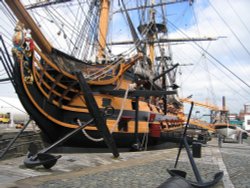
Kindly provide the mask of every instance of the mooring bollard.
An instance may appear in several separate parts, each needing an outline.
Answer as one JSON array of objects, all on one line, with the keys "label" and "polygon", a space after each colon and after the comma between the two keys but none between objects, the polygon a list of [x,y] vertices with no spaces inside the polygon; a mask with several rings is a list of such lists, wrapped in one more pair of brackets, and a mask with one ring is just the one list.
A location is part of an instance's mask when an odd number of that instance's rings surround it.
[{"label": "mooring bollard", "polygon": [[195,158],[201,158],[201,145],[202,147],[201,143],[197,142],[193,142],[192,147],[192,151],[194,159]]}]

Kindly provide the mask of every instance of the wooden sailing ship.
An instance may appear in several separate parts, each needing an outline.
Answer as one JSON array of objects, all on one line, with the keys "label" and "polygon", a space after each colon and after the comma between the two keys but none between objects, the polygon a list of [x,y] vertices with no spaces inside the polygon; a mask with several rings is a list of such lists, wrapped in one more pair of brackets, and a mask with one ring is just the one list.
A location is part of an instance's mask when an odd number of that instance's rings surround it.
[{"label": "wooden sailing ship", "polygon": [[[158,5],[151,0],[151,4],[136,8],[149,10],[150,20],[140,24],[137,32],[134,27],[124,1],[118,1],[128,23],[133,40],[121,43],[126,45],[134,43],[133,53],[107,58],[108,49],[106,40],[108,31],[111,1],[107,0],[93,1],[89,2],[92,8],[90,12],[95,10],[95,6],[98,6],[98,19],[93,21],[98,24],[97,37],[93,40],[89,37],[89,41],[98,41],[95,62],[75,56],[53,46],[46,38],[27,10],[36,7],[41,7],[61,2],[66,3],[71,1],[47,1],[36,3],[31,7],[25,6],[18,0],[5,0],[7,4],[18,19],[13,38],[14,46],[12,50],[14,59],[13,70],[9,69],[10,75],[13,79],[13,84],[20,100],[26,110],[42,131],[43,137],[48,143],[53,143],[71,131],[86,123],[83,129],[63,144],[69,146],[77,146],[94,147],[105,146],[106,140],[102,138],[105,134],[113,138],[117,146],[122,147],[132,146],[135,142],[140,147],[146,144],[154,144],[168,140],[168,132],[182,128],[185,121],[182,104],[178,98],[177,87],[175,83],[175,74],[178,64],[174,64],[168,49],[169,45],[158,45],[171,41],[167,39],[157,39],[161,33],[166,35],[167,31],[166,22],[157,23],[155,17],[155,7],[165,6],[168,2]],[[155,50],[156,46],[160,47],[156,55]],[[89,16],[84,23],[91,22]],[[82,49],[88,51],[89,46]],[[73,51],[77,50],[76,46]]]}]

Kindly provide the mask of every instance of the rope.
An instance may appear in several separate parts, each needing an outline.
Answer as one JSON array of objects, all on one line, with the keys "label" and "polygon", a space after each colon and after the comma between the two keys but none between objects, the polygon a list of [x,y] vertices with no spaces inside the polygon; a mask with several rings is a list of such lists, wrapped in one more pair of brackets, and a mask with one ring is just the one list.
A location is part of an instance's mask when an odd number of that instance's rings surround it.
[{"label": "rope", "polygon": [[118,59],[118,60],[111,64],[107,66],[106,66],[102,69],[101,69],[94,73],[90,75],[88,75],[87,74],[86,79],[90,80],[94,80],[100,77],[110,71],[114,69],[114,67],[119,65],[119,63],[120,65],[123,59]]},{"label": "rope", "polygon": [[120,109],[121,109],[115,123],[114,124],[112,129],[111,130],[111,135],[114,131],[116,127],[117,129],[117,126],[121,118],[122,114],[124,110],[124,106],[128,96],[128,92],[130,91],[134,91],[136,87],[136,86],[135,82],[134,84],[129,84],[128,88],[127,88],[123,99],[122,104]]},{"label": "rope", "polygon": [[95,142],[99,142],[105,140],[102,138],[94,138],[89,135],[83,128],[82,130],[83,134],[89,139]]},{"label": "rope", "polygon": [[[115,123],[114,124],[110,132],[112,134],[117,126],[121,118],[122,114],[124,110],[124,106],[128,96],[128,92],[131,91],[135,90],[135,89],[137,85],[135,83],[133,84],[129,84],[129,85],[125,93],[122,104],[120,109],[121,109]],[[83,134],[89,139],[95,142],[98,142],[103,141],[103,138],[94,138],[89,135],[83,128],[82,130]],[[79,119],[77,122],[80,127],[81,125],[81,123]]]},{"label": "rope", "polygon": [[208,2],[212,8],[216,13],[222,21],[227,27],[231,32],[240,44],[242,47],[246,52],[250,57],[250,51],[248,49],[243,43],[238,36],[230,26],[221,15],[210,2],[209,0]]},{"label": "rope", "polygon": [[[250,85],[242,79],[236,74],[223,64],[220,60],[215,57],[200,45],[197,42],[193,41],[194,44],[199,48],[212,59],[217,63],[220,65],[229,72],[240,81],[249,88],[250,88]],[[190,39],[190,37],[181,30],[176,27],[173,23],[169,21],[169,24],[178,31],[185,36]]]},{"label": "rope", "polygon": [[[83,134],[89,139],[95,142],[98,142],[103,141],[103,138],[94,138],[89,135],[83,128],[82,130]],[[80,127],[82,124],[80,120],[78,118],[77,122]]]}]

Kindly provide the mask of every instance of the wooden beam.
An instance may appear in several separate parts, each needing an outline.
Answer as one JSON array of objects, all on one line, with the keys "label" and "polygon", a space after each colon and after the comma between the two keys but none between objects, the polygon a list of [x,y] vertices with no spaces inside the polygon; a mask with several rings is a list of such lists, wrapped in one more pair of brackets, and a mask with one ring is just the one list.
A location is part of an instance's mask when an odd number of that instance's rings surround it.
[{"label": "wooden beam", "polygon": [[[219,39],[217,38],[208,37],[206,38],[183,38],[177,39],[179,38],[173,39],[167,39],[151,40],[147,40],[149,41],[143,40],[140,42],[145,43],[146,43],[146,42],[150,44],[159,43],[169,43],[176,42],[174,43],[179,42],[184,42],[201,41],[213,41]],[[134,44],[134,41],[121,41],[119,42],[113,42],[106,44],[109,45],[125,45]]]},{"label": "wooden beam", "polygon": [[109,0],[102,0],[101,9],[99,24],[99,29],[100,27],[99,34],[99,48],[98,57],[99,59],[104,58],[105,55],[104,52],[106,45],[106,38],[108,30],[109,16],[109,12],[110,4]]}]

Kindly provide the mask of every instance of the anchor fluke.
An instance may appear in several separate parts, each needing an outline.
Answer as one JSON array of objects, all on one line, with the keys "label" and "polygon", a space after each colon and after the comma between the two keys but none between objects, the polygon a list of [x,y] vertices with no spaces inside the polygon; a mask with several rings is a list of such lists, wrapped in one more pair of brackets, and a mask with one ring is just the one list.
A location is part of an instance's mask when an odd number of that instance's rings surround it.
[{"label": "anchor fluke", "polygon": [[24,161],[24,165],[28,168],[32,168],[42,165],[45,167],[43,168],[49,169],[54,166],[59,158],[61,158],[61,155],[55,156],[50,154],[44,153],[38,153],[36,157],[32,156],[29,157],[27,156]]},{"label": "anchor fluke", "polygon": [[83,124],[82,124],[77,128],[73,130],[67,134],[62,138],[57,141],[48,147],[38,152],[36,145],[33,143],[29,145],[28,151],[29,151],[27,156],[24,161],[24,165],[28,168],[33,168],[37,166],[42,165],[47,169],[48,169],[54,166],[59,158],[61,158],[61,155],[56,156],[46,153],[48,152],[52,149],[56,147],[58,145],[62,143],[84,128],[86,126],[90,124],[95,119],[90,119],[89,121]]},{"label": "anchor fluke", "polygon": [[[187,180],[185,180],[185,182],[193,186],[194,187],[205,188],[210,187],[218,183],[222,178],[224,174],[223,171],[219,171],[221,172],[217,172],[214,176],[214,179],[212,181],[206,182],[201,181],[195,182]],[[175,169],[170,170],[168,169],[167,168],[168,173],[173,177],[171,178],[176,177],[180,177],[176,179],[175,178],[176,182],[177,182],[181,181],[179,180],[180,178],[184,179],[186,175],[186,172],[184,171],[179,170]],[[167,180],[166,182],[161,185],[165,184],[166,185]],[[168,187],[171,188],[173,187]],[[182,181],[184,181],[183,179]]]},{"label": "anchor fluke", "polygon": [[[210,187],[218,183],[222,178],[224,174],[223,171],[220,171],[215,174],[213,180],[206,182],[203,181],[197,166],[194,160],[192,153],[191,153],[187,139],[187,135],[186,134],[192,112],[193,107],[194,103],[192,102],[185,128],[181,139],[180,141],[179,150],[177,155],[175,164],[174,169],[169,170],[168,168],[167,170],[168,172],[172,177],[159,186],[160,188],[164,188],[164,187],[168,188],[172,188],[183,187],[183,188],[196,187],[203,188]],[[176,169],[181,151],[182,147],[183,148],[183,144],[186,150],[189,160],[190,163],[196,179],[197,181],[195,182],[188,180],[185,179],[187,173],[184,171]]]},{"label": "anchor fluke", "polygon": [[28,168],[33,168],[37,166],[43,165],[45,167],[43,168],[49,169],[55,165],[57,161],[61,156],[61,155],[56,156],[46,153],[38,153],[38,151],[37,146],[33,143],[29,146],[28,150],[28,154],[26,158],[24,160],[24,165]]}]

